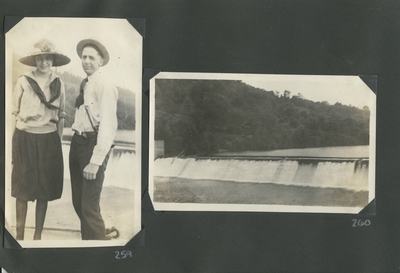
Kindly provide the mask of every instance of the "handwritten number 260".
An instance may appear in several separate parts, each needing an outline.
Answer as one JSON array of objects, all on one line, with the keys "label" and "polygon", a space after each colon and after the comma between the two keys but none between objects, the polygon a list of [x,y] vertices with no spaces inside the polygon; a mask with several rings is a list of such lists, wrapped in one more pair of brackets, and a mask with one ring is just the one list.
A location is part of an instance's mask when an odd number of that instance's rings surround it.
[{"label": "handwritten number 260", "polygon": [[371,223],[370,219],[369,221],[368,219],[364,221],[359,219],[360,220],[354,219],[353,220],[352,219],[353,223],[352,227],[358,227],[369,226]]}]

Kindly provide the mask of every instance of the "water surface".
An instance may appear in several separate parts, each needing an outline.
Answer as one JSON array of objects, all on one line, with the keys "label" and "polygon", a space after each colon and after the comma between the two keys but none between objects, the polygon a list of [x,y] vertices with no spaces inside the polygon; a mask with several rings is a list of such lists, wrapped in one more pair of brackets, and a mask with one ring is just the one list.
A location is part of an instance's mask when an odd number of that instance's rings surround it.
[{"label": "water surface", "polygon": [[369,158],[369,145],[361,145],[359,146],[351,146],[329,147],[312,148],[294,149],[287,149],[267,151],[256,151],[234,152],[222,152],[217,154],[216,156],[273,156],[308,157],[328,157],[351,158]]}]

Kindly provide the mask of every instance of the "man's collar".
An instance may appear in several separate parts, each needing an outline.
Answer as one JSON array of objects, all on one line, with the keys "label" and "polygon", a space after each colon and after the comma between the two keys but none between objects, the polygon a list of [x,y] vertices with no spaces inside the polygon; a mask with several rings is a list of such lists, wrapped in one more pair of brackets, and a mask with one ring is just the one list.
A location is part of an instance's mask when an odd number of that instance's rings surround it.
[{"label": "man's collar", "polygon": [[101,75],[101,74],[100,70],[98,70],[96,71],[90,75],[86,77],[88,78],[88,81],[96,80],[95,79]]}]

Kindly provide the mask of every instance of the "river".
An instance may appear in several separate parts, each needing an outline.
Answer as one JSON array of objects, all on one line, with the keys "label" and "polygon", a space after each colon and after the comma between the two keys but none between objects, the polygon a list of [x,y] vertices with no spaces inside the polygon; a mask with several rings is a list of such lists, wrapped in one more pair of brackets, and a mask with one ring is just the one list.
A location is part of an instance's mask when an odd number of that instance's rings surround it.
[{"label": "river", "polygon": [[339,147],[281,150],[261,152],[221,153],[214,157],[161,158],[155,160],[154,177],[172,177],[188,179],[197,179],[260,183],[273,183],[281,185],[290,185],[323,188],[340,188],[358,191],[369,191],[369,165],[368,146],[353,146],[349,147]]},{"label": "river", "polygon": [[217,154],[217,156],[261,156],[294,157],[316,157],[339,158],[369,158],[369,145],[361,145],[359,146],[351,146],[329,147],[314,148],[294,149],[287,149],[267,151],[257,151],[235,152],[222,152]]},{"label": "river", "polygon": [[[135,142],[135,131],[131,130],[117,130],[116,141],[115,140],[116,146],[111,151],[109,160],[107,166],[104,183],[104,186],[121,188],[133,190],[135,185],[134,180],[136,176],[136,169],[138,165],[136,161]],[[62,145],[64,161],[64,178],[69,180],[70,178],[68,161],[69,163],[69,158],[70,142],[68,141],[72,136],[72,130],[66,127],[64,135],[64,140]]]}]

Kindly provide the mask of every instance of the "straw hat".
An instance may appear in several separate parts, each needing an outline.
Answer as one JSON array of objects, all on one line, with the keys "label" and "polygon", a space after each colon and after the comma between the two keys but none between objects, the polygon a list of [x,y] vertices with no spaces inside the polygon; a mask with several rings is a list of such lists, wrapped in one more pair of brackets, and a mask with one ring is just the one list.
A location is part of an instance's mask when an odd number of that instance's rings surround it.
[{"label": "straw hat", "polygon": [[55,46],[52,42],[46,39],[44,39],[34,44],[34,48],[33,52],[29,55],[18,60],[21,62],[21,63],[30,66],[36,67],[36,63],[35,58],[36,56],[46,54],[50,54],[54,56],[53,62],[52,66],[62,66],[68,64],[71,60],[66,56],[56,51]]},{"label": "straw hat", "polygon": [[82,55],[83,49],[88,46],[94,47],[100,54],[103,58],[103,62],[102,66],[104,66],[108,63],[110,58],[107,50],[104,45],[103,45],[99,42],[97,40],[91,39],[84,39],[77,44],[77,48],[76,49],[79,56],[81,59]]}]

